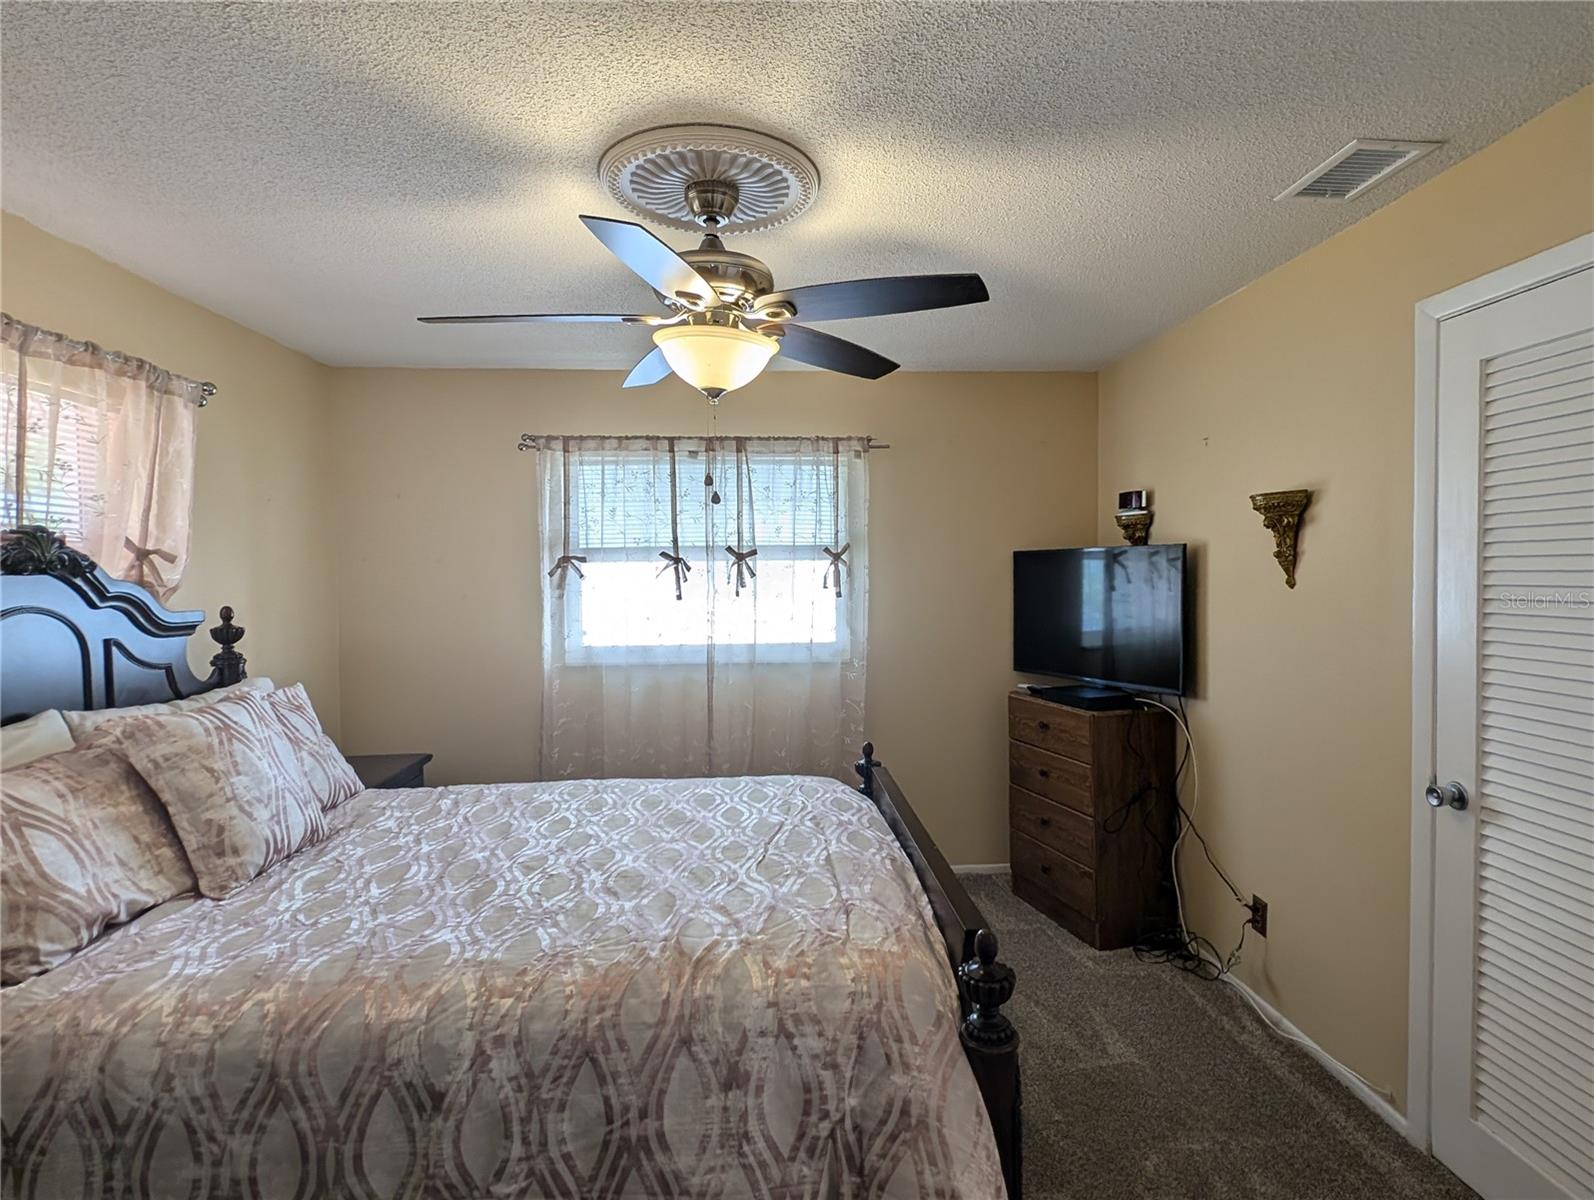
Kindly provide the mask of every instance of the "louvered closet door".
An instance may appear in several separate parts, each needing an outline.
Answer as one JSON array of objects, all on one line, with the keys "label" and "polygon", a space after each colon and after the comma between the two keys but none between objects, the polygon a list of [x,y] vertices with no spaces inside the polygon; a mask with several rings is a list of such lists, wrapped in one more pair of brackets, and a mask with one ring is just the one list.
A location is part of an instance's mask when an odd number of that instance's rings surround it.
[{"label": "louvered closet door", "polygon": [[1456,780],[1470,796],[1466,809],[1436,808],[1433,1120],[1434,1152],[1489,1199],[1594,1195],[1594,271],[1586,270],[1443,322],[1440,347],[1436,752],[1440,781]]}]

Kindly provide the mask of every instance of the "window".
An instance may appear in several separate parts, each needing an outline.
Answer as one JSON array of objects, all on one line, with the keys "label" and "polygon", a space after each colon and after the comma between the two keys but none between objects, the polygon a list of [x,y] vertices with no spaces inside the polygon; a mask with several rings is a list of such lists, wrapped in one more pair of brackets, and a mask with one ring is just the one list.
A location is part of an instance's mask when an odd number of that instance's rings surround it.
[{"label": "window", "polygon": [[48,393],[29,388],[28,405],[20,405],[16,376],[7,376],[0,400],[0,432],[4,445],[13,449],[4,459],[4,494],[0,496],[0,520],[5,528],[26,524],[43,525],[59,533],[72,545],[82,545],[88,529],[89,511],[101,500],[98,484],[101,439],[99,409],[89,400],[62,393],[53,404]]},{"label": "window", "polygon": [[0,523],[46,526],[86,553],[113,577],[138,583],[164,602],[180,583],[188,552],[194,468],[194,413],[204,399],[204,386],[141,360],[31,326],[0,312]]},{"label": "window", "polygon": [[866,683],[868,448],[865,438],[550,437],[524,440],[537,450],[542,631],[540,779],[795,773],[846,776],[862,742]]},{"label": "window", "polygon": [[[750,454],[738,464],[734,451],[718,464],[711,448],[678,449],[673,511],[668,457],[650,453],[603,452],[575,456],[570,462],[570,554],[583,557],[577,583],[564,589],[566,661],[596,663],[639,656],[658,663],[702,661],[707,646],[731,657],[771,662],[798,657],[844,658],[848,649],[845,563],[839,596],[830,550],[838,527],[846,544],[847,503],[844,477],[838,497],[833,457],[790,453]],[[683,568],[662,556],[678,544]],[[739,588],[734,554],[757,551],[743,560]]]}]

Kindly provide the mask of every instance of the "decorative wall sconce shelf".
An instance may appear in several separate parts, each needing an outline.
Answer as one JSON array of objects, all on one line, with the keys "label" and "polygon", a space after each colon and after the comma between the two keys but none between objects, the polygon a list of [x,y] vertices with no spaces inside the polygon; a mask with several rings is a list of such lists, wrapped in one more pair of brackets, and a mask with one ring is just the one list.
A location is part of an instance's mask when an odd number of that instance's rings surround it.
[{"label": "decorative wall sconce shelf", "polygon": [[1284,573],[1287,586],[1293,589],[1296,583],[1297,541],[1299,521],[1310,502],[1312,493],[1309,488],[1253,494],[1250,498],[1253,508],[1262,515],[1264,527],[1273,534],[1275,542],[1274,556]]},{"label": "decorative wall sconce shelf", "polygon": [[1150,508],[1151,495],[1148,490],[1141,488],[1118,493],[1118,510],[1115,520],[1126,543],[1132,546],[1142,546],[1148,543],[1153,514]]},{"label": "decorative wall sconce shelf", "polygon": [[1125,540],[1130,546],[1142,546],[1148,543],[1150,530],[1153,520],[1153,513],[1148,510],[1118,512],[1114,518]]}]

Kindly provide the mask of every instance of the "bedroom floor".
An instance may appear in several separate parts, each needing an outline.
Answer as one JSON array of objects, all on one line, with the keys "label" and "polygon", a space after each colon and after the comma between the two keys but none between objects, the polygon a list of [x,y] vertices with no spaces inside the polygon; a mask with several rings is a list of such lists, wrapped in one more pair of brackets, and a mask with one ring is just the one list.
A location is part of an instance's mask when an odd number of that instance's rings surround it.
[{"label": "bedroom floor", "polygon": [[1131,951],[1096,953],[1013,895],[1007,875],[964,877],[970,893],[1001,934],[1002,958],[1018,972],[1018,989],[1009,1007],[1022,1035],[1027,1200],[1220,1197],[1307,1200],[1394,1196],[1407,1200],[1476,1200],[1475,1193],[1435,1160],[1419,1153],[1302,1050],[1271,1033],[1238,992],[1224,984],[1202,982],[1171,967],[1138,962]]}]

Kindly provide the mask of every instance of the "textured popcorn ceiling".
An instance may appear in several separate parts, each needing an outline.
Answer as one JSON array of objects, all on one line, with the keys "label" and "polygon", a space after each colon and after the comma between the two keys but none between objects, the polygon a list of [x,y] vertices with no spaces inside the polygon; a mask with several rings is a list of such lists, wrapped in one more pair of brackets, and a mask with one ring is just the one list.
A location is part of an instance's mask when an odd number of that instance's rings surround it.
[{"label": "textured popcorn ceiling", "polygon": [[[824,175],[817,205],[793,225],[729,243],[767,259],[780,285],[914,271],[981,271],[995,299],[981,308],[826,325],[920,370],[1093,368],[1228,293],[1502,135],[1594,77],[1594,6],[1583,4],[836,4],[366,4],[5,3],[3,17],[3,206],[185,296],[331,364],[626,367],[648,348],[645,330],[613,327],[425,328],[416,314],[498,310],[649,310],[650,294],[575,221],[581,211],[622,215],[594,180],[598,156],[617,137],[656,123],[715,121],[759,127],[806,148]],[[1273,202],[1271,197],[1355,136],[1446,141],[1447,146],[1354,202]]]}]

